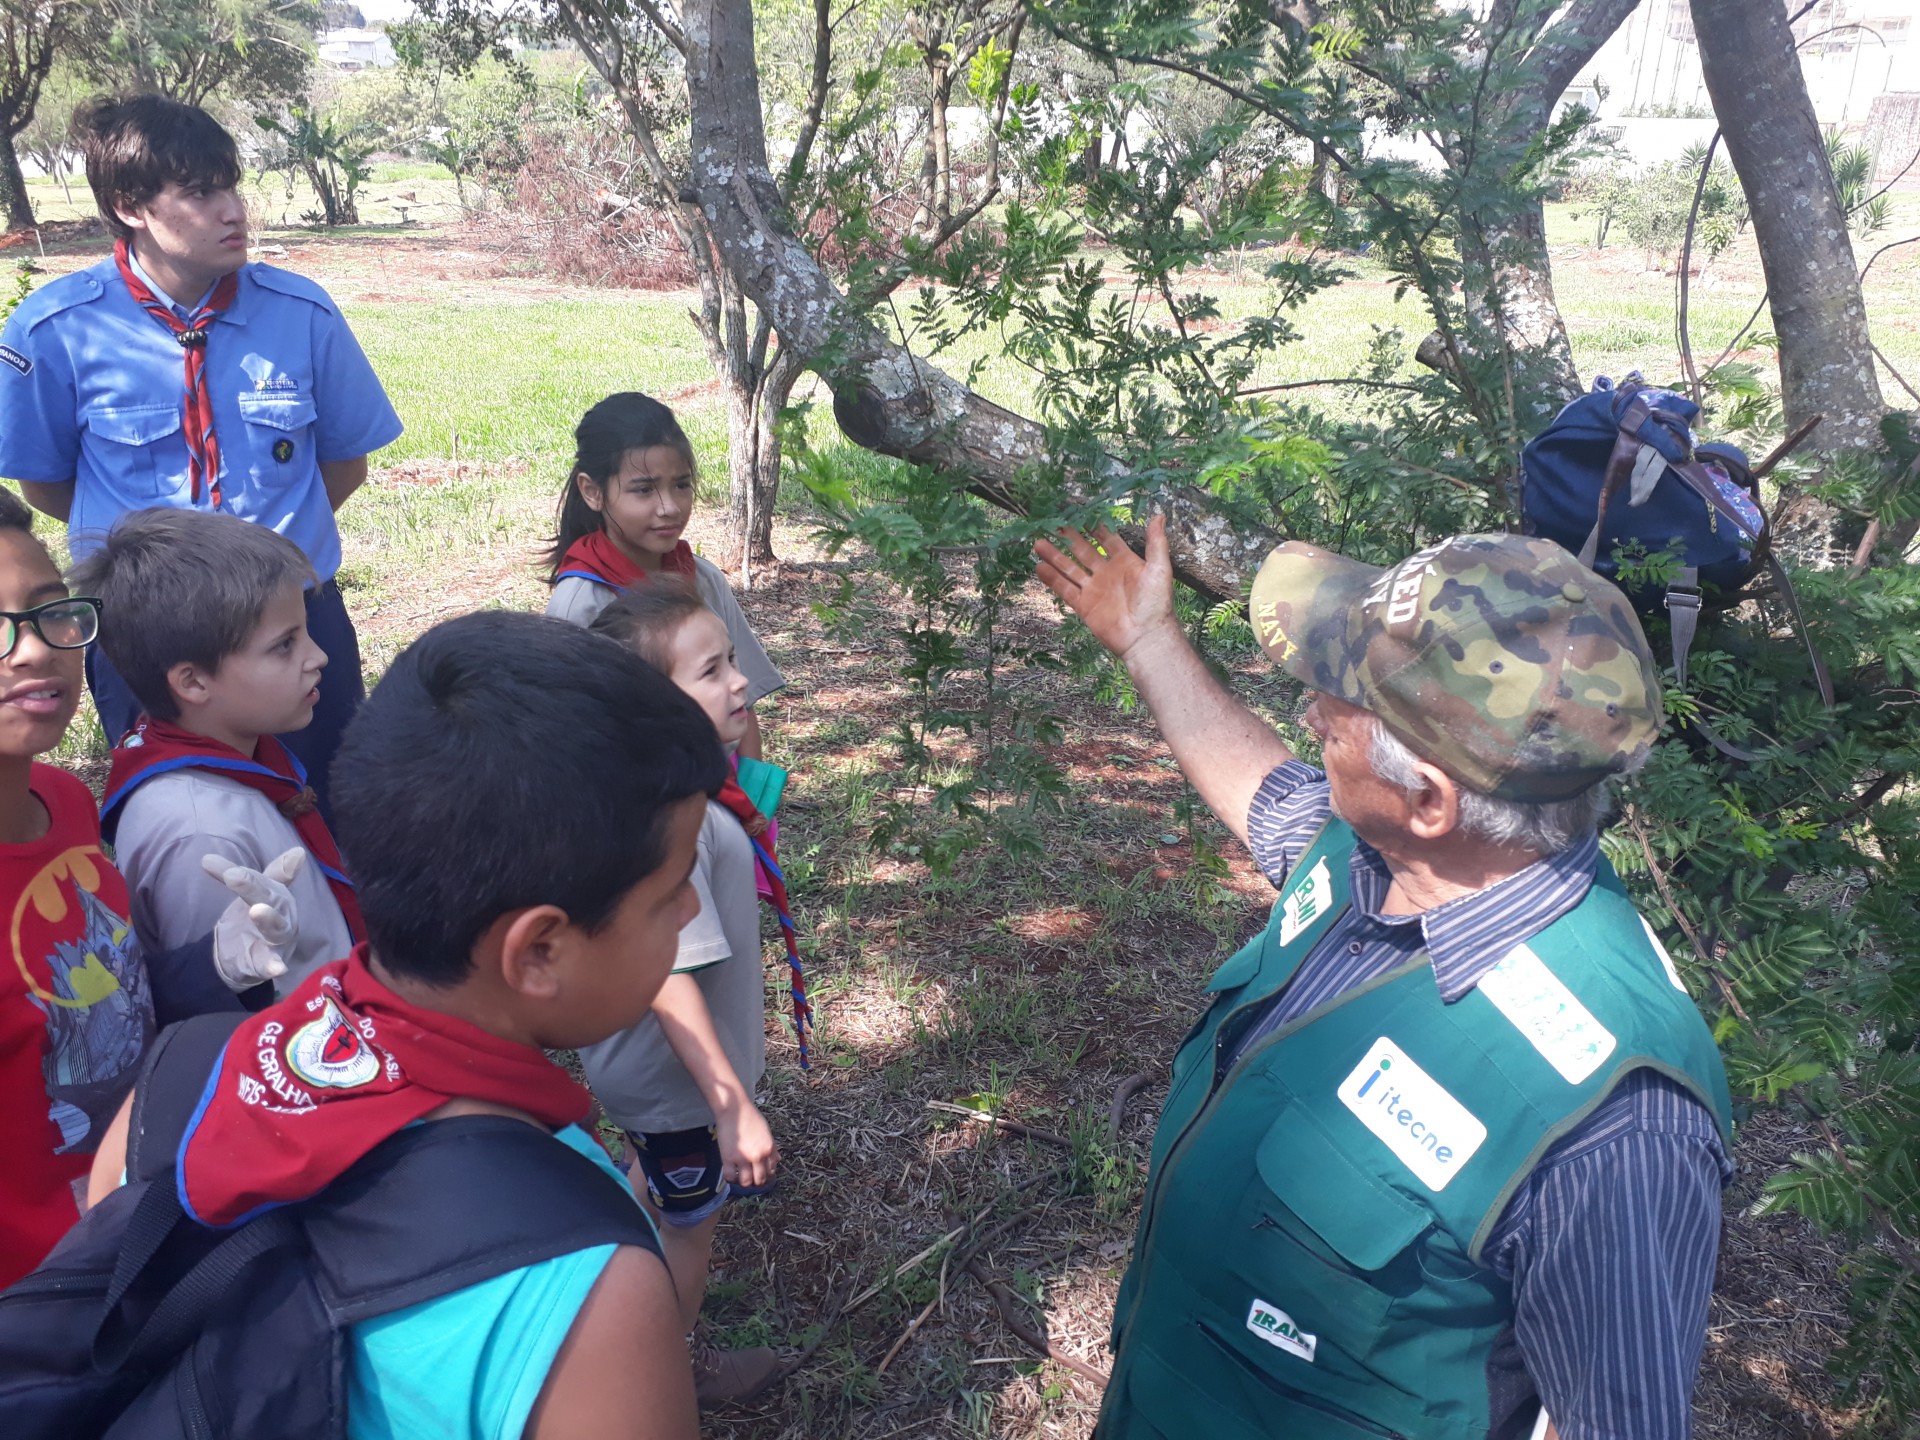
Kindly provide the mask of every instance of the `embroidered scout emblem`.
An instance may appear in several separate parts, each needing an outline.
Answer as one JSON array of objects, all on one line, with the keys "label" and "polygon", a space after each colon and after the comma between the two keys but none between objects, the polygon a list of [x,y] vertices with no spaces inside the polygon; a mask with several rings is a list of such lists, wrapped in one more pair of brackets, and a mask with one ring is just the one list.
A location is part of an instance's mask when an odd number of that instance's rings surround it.
[{"label": "embroidered scout emblem", "polygon": [[1442,1191],[1486,1139],[1486,1127],[1387,1037],[1380,1037],[1336,1091],[1339,1099],[1430,1191]]},{"label": "embroidered scout emblem", "polygon": [[11,347],[0,345],[0,363],[4,363],[23,376],[30,374],[33,368],[32,360]]},{"label": "embroidered scout emblem", "polygon": [[380,1060],[347,1015],[330,998],[325,1000],[321,1016],[295,1030],[286,1047],[288,1067],[302,1080],[315,1088],[351,1088],[374,1081],[381,1072]]},{"label": "embroidered scout emblem", "polygon": [[294,452],[294,446],[291,440],[283,437],[275,441],[272,447],[272,453],[275,460],[283,464],[290,461]]},{"label": "embroidered scout emblem", "polygon": [[1480,980],[1478,988],[1569,1084],[1580,1084],[1592,1075],[1615,1049],[1618,1041],[1525,943],[1516,946]]},{"label": "embroidered scout emblem", "polygon": [[1691,995],[1687,988],[1663,943],[1643,915],[1640,920],[1648,940],[1664,968],[1667,977],[1674,987],[1683,994]]},{"label": "embroidered scout emblem", "polygon": [[1302,1332],[1289,1315],[1264,1301],[1256,1298],[1253,1302],[1246,1321],[1246,1328],[1260,1338],[1290,1354],[1312,1364],[1318,1337]]},{"label": "embroidered scout emblem", "polygon": [[1289,891],[1283,903],[1279,941],[1282,946],[1288,945],[1302,932],[1330,910],[1332,902],[1332,883],[1326,859],[1322,856],[1304,879]]}]

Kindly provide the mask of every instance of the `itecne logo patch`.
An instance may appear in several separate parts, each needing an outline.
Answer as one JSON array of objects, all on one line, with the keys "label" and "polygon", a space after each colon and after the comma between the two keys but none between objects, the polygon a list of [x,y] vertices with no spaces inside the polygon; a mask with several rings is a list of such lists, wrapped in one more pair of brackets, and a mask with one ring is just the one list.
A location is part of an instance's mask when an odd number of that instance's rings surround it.
[{"label": "itecne logo patch", "polygon": [[1387,1038],[1381,1036],[1338,1088],[1337,1097],[1428,1189],[1441,1192],[1487,1138],[1486,1126]]},{"label": "itecne logo patch", "polygon": [[1318,1337],[1302,1331],[1289,1315],[1257,1297],[1252,1303],[1245,1325],[1252,1333],[1271,1344],[1309,1363],[1313,1363]]}]

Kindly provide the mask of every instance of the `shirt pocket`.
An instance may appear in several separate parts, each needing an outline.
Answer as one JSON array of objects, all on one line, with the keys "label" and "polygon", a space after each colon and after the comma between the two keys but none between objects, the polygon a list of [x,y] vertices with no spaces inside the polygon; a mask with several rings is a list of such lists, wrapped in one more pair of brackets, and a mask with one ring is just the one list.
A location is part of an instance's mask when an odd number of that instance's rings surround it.
[{"label": "shirt pocket", "polygon": [[[264,491],[279,491],[309,478],[315,466],[315,443],[312,431],[318,414],[311,396],[297,392],[244,393],[238,397],[238,408],[245,425],[245,465],[255,483]],[[236,455],[226,462],[231,470],[240,470],[241,457]]]},{"label": "shirt pocket", "polygon": [[185,477],[186,462],[182,407],[178,405],[117,406],[99,405],[88,409],[82,418],[90,436],[99,471],[113,489],[129,496],[152,498],[171,496]]},{"label": "shirt pocket", "polygon": [[1417,1243],[1433,1228],[1434,1218],[1425,1207],[1398,1192],[1350,1158],[1316,1118],[1297,1103],[1290,1103],[1270,1126],[1255,1150],[1256,1179],[1248,1191],[1251,1208],[1249,1270],[1265,1272],[1283,1290],[1263,1297],[1292,1314],[1307,1332],[1374,1331],[1385,1324],[1389,1310],[1424,1284]]}]

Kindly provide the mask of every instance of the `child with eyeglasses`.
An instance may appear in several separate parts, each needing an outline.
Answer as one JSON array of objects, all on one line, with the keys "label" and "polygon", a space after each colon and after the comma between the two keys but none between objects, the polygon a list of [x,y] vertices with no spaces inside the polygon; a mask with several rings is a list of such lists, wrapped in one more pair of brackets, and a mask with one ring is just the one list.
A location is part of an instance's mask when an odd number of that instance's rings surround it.
[{"label": "child with eyeglasses", "polygon": [[[33,1269],[78,1217],[92,1151],[132,1081],[156,1024],[206,1010],[238,1007],[233,991],[279,961],[247,899],[229,894],[220,920],[175,952],[144,953],[131,925],[128,885],[104,854],[93,796],[79,779],[35,758],[59,745],[83,693],[83,653],[99,629],[100,601],[71,595],[47,551],[31,532],[32,514],[11,492],[0,490],[0,911],[8,917],[7,956],[0,960],[0,1288]],[[254,874],[246,883],[270,929],[294,919],[286,890]]]}]

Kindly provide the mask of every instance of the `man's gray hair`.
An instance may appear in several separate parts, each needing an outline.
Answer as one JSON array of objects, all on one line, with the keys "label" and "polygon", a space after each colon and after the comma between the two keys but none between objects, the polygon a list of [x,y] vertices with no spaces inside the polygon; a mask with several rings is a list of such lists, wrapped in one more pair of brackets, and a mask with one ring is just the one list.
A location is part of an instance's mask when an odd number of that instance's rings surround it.
[{"label": "man's gray hair", "polygon": [[[1544,856],[1557,853],[1596,829],[1610,808],[1609,782],[1603,779],[1578,795],[1566,800],[1535,803],[1504,800],[1482,795],[1456,783],[1461,832],[1489,843],[1515,846]],[[1370,764],[1377,778],[1410,794],[1425,787],[1417,768],[1419,757],[1375,718],[1369,753]]]}]

